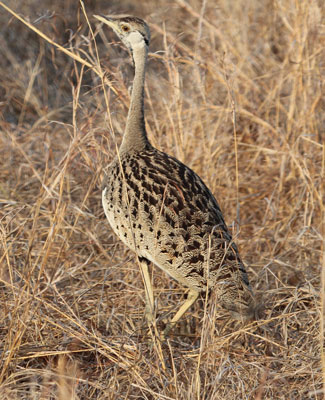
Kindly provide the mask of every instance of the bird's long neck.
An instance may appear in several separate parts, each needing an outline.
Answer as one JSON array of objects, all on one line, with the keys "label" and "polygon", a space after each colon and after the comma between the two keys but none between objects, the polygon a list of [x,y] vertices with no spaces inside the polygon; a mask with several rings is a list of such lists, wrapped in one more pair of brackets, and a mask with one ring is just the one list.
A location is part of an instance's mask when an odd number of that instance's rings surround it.
[{"label": "bird's long neck", "polygon": [[144,115],[144,92],[145,72],[148,49],[144,43],[133,47],[132,52],[134,62],[135,72],[132,90],[131,101],[127,119],[125,131],[120,149],[120,153],[128,152],[133,150],[138,151],[144,150],[146,148],[150,145],[146,133]]}]

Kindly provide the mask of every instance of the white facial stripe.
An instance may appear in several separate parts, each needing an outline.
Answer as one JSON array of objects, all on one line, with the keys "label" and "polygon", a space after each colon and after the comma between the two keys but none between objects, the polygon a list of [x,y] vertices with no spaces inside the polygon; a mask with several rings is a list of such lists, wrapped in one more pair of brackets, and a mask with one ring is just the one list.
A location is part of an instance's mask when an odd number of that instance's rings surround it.
[{"label": "white facial stripe", "polygon": [[132,48],[139,47],[143,47],[145,43],[143,36],[138,32],[137,31],[133,31],[135,32],[131,32],[128,36],[127,39],[130,43],[132,47]]}]

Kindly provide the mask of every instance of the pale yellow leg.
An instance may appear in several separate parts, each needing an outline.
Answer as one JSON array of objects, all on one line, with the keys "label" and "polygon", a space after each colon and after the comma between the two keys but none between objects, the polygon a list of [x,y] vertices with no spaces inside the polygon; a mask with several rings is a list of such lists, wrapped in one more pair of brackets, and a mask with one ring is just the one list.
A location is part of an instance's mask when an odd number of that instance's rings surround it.
[{"label": "pale yellow leg", "polygon": [[144,283],[146,299],[146,317],[148,322],[151,323],[155,320],[154,309],[154,298],[152,286],[148,268],[148,262],[146,261],[140,260],[140,264]]},{"label": "pale yellow leg", "polygon": [[172,328],[183,315],[192,305],[195,302],[199,295],[199,292],[193,290],[189,290],[188,296],[187,299],[178,311],[167,325],[163,333],[162,338],[163,340],[165,337],[169,332]]}]

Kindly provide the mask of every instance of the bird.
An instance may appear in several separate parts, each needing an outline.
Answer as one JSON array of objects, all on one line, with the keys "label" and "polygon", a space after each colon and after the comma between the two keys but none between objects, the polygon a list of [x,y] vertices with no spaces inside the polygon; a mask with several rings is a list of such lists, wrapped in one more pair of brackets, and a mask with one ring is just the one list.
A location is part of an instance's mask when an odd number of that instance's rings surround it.
[{"label": "bird", "polygon": [[142,272],[146,296],[146,315],[149,322],[154,320],[154,297],[148,268],[151,263],[160,268],[186,288],[188,292],[187,298],[167,325],[164,333],[168,333],[201,294],[213,291],[220,306],[229,312],[233,318],[246,321],[254,318],[255,303],[253,294],[244,265],[240,257],[238,249],[228,229],[217,201],[202,179],[190,168],[174,157],[154,147],[150,142],[147,136],[144,111],[144,86],[150,36],[149,25],[143,20],[131,15],[115,16],[95,15],[95,18],[112,29],[129,51],[133,59],[134,75],[131,97],[124,134],[115,159],[106,167],[102,193],[102,202],[105,214],[112,229],[125,245],[136,253]]}]

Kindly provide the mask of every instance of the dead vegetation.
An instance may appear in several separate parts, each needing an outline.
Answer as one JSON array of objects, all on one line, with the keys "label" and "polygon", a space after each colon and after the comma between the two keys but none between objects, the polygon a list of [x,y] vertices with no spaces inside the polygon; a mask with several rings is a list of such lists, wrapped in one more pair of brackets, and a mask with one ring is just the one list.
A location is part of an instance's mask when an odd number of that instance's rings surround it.
[{"label": "dead vegetation", "polygon": [[[108,4],[97,1],[85,2],[85,9],[94,31],[104,77],[58,50],[1,7],[0,64],[0,314],[0,398],[8,399],[324,399],[325,363],[323,349],[324,261],[325,79],[325,9],[322,0],[206,1],[151,1],[145,2],[113,1]],[[218,199],[246,262],[252,286],[265,309],[259,321],[243,326],[230,320],[213,296],[196,303],[165,344],[145,329],[143,284],[135,258],[111,232],[102,210],[100,185],[102,167],[112,159],[122,135],[127,111],[132,74],[129,58],[112,33],[95,25],[92,13],[132,13],[146,19],[152,30],[146,105],[149,136],[155,145],[187,163],[204,179]],[[77,0],[19,2],[10,0],[5,4],[52,40],[90,63],[96,63],[96,50],[81,4]],[[185,290],[155,268],[153,278],[158,309],[158,330],[161,318],[173,310],[183,298]],[[117,94],[102,85],[109,79]]]}]

